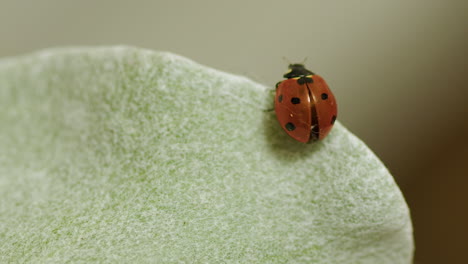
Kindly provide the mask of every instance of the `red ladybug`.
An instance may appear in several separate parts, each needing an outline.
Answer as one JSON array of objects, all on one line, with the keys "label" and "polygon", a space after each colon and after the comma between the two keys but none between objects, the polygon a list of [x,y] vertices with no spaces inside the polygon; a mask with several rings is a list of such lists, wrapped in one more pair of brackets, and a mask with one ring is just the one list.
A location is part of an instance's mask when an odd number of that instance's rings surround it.
[{"label": "red ladybug", "polygon": [[275,111],[279,122],[281,126],[287,134],[296,140],[305,143],[313,142],[325,138],[332,128],[337,117],[337,104],[334,96],[323,78],[306,69],[303,64],[290,64],[288,72],[283,77],[288,79],[276,83]]}]

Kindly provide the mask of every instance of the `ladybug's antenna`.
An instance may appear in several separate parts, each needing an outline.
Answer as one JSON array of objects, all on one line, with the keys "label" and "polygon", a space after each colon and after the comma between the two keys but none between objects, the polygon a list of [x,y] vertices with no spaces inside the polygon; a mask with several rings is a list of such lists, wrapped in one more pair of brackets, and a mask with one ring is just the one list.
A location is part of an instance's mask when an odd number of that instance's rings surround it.
[{"label": "ladybug's antenna", "polygon": [[306,60],[307,62],[308,57],[305,57],[301,63],[301,64],[305,65]]},{"label": "ladybug's antenna", "polygon": [[293,64],[284,56],[282,58],[287,64],[288,62],[288,66],[289,65]]}]

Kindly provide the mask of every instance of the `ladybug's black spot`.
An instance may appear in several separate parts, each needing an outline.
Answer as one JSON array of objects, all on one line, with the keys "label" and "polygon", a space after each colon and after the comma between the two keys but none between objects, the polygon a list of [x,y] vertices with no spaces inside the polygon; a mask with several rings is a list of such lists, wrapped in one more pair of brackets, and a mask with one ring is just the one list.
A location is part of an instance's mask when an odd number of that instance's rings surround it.
[{"label": "ladybug's black spot", "polygon": [[322,93],[321,96],[322,100],[327,100],[328,98],[328,94],[326,93]]},{"label": "ladybug's black spot", "polygon": [[310,76],[305,76],[306,82],[309,83],[313,83],[314,81],[312,77],[312,75],[308,75]]},{"label": "ladybug's black spot", "polygon": [[[283,97],[282,93],[281,95],[278,96],[278,102],[280,102],[281,104]],[[270,100],[271,100],[271,99],[270,98]]]},{"label": "ladybug's black spot", "polygon": [[291,99],[291,103],[294,104],[299,104],[300,102],[300,98],[294,97],[292,98]]},{"label": "ladybug's black spot", "polygon": [[307,83],[313,83],[313,79],[309,77],[303,76],[297,79],[297,83],[301,85]]},{"label": "ladybug's black spot", "polygon": [[296,129],[294,128],[296,128],[294,124],[289,122],[289,123],[286,124],[285,127],[288,131],[292,131]]},{"label": "ladybug's black spot", "polygon": [[335,122],[337,117],[336,116],[335,114],[332,118],[331,122],[332,126]]},{"label": "ladybug's black spot", "polygon": [[301,76],[298,80],[297,78],[297,83],[300,84],[308,83],[312,83],[315,81],[311,78],[306,76]]}]

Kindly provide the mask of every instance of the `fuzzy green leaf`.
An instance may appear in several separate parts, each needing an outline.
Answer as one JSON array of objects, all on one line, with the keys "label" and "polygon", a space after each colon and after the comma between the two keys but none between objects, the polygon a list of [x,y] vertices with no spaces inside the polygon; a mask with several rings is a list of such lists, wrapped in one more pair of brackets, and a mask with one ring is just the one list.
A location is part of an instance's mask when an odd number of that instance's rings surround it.
[{"label": "fuzzy green leaf", "polygon": [[53,49],[26,56],[0,60],[0,262],[62,263],[67,262],[178,263],[411,263],[413,251],[412,228],[408,209],[400,191],[386,168],[368,148],[338,122],[328,138],[317,144],[307,145],[293,141],[280,129],[273,112],[263,111],[271,107],[271,89],[245,78],[213,70],[173,54],[125,47]]}]

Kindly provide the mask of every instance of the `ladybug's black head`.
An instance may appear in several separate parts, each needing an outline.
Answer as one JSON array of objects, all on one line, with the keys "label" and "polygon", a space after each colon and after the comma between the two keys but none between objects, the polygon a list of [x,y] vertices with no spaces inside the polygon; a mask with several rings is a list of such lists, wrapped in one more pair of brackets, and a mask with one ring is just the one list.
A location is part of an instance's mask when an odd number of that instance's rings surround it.
[{"label": "ladybug's black head", "polygon": [[306,69],[303,64],[291,64],[288,66],[289,70],[282,76],[285,78],[293,78],[297,77],[310,75],[314,75],[314,73]]}]

